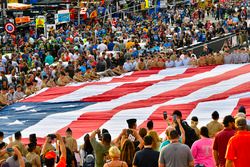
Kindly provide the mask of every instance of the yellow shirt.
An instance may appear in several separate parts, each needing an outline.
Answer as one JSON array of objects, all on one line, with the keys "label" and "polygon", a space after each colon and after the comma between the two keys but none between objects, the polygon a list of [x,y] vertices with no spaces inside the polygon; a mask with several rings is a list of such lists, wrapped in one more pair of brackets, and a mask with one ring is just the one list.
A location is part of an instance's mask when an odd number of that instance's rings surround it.
[{"label": "yellow shirt", "polygon": [[126,49],[128,49],[132,48],[135,44],[134,42],[127,42],[126,47]]}]

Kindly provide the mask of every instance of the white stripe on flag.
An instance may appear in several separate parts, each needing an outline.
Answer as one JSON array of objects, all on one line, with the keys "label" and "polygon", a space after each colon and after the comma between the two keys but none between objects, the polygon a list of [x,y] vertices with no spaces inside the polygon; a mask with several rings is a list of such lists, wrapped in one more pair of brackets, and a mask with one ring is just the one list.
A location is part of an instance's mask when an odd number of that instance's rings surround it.
[{"label": "white stripe on flag", "polygon": [[132,75],[134,72],[127,72],[129,73],[125,73],[119,76],[111,77],[107,77],[101,78],[101,80],[95,82],[109,82],[113,80],[111,79],[118,78],[123,78],[123,77]]},{"label": "white stripe on flag", "polygon": [[[150,107],[133,109],[123,110],[114,115],[113,117],[102,126],[99,128],[103,129],[102,128],[108,129],[110,134],[111,134],[112,138],[113,139],[119,135],[121,133],[122,129],[127,128],[128,126],[126,122],[127,118],[128,119],[134,118],[137,119],[137,124],[138,126],[144,122],[157,108],[157,105]],[[78,139],[78,141],[82,141],[84,136],[84,134],[82,137]]]},{"label": "white stripe on flag", "polygon": [[193,110],[189,116],[188,115],[187,121],[190,123],[192,117],[194,116],[198,116],[199,120],[198,128],[199,127],[205,126],[212,120],[211,116],[214,111],[218,111],[220,116],[219,122],[220,120],[222,123],[223,118],[227,115],[231,115],[234,109],[237,105],[239,101],[239,98],[234,98],[236,99],[228,99],[213,101],[203,102],[198,104],[194,110],[193,108]]},{"label": "white stripe on flag", "polygon": [[30,98],[35,96],[39,96],[39,94],[44,92],[50,88],[45,87],[47,88],[44,88],[29,96],[27,97]]},{"label": "white stripe on flag", "polygon": [[47,102],[53,103],[56,102],[66,102],[75,101],[79,101],[83,98],[90,97],[96,95],[101,94],[107,91],[114,89],[114,88],[119,86],[123,84],[121,83],[113,83],[109,84],[95,85],[90,85],[79,89],[71,93],[60,96],[57,98],[46,101]]},{"label": "white stripe on flag", "polygon": [[[246,98],[250,97],[250,92],[243,92],[245,93],[236,94],[229,97],[229,99],[240,98]],[[250,85],[249,84],[249,86],[250,86]]]},{"label": "white stripe on flag", "polygon": [[170,104],[168,103],[174,104],[178,104],[182,103],[183,104],[188,103],[193,99],[203,99],[209,97],[214,94],[218,94],[237,86],[249,81],[248,79],[250,78],[250,73],[248,73],[229,79],[230,80],[225,80],[217,84],[205,87],[199,90],[192,93],[187,96],[179,98],[176,98],[165,103],[166,104]]},{"label": "white stripe on flag", "polygon": [[79,89],[69,94],[64,95],[54,99],[49,100],[46,102],[57,102],[74,101],[78,101],[84,98],[85,98],[101,94],[108,91],[113,89],[126,83],[133,83],[149,81],[160,80],[168,76],[172,76],[180,74],[182,74],[188,69],[186,68],[178,68],[174,69],[169,69],[160,71],[159,74],[153,74],[147,77],[142,77],[135,81],[122,82],[106,84],[98,85],[90,85]]},{"label": "white stripe on flag", "polygon": [[[183,74],[187,69],[187,68],[182,67],[184,68],[169,68],[159,71],[159,73],[157,74],[153,74],[150,76],[148,77],[150,77],[150,81],[155,81],[163,79],[166,77],[170,76],[174,76],[179,74]],[[144,77],[142,78],[140,78],[134,82],[132,83],[137,83],[149,81],[147,77],[146,78]]]}]

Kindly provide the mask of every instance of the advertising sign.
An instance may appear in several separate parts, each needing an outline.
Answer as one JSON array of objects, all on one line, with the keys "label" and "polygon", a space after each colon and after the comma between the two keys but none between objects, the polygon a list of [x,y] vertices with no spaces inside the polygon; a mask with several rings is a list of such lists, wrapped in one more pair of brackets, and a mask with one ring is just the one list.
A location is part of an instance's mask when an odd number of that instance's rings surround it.
[{"label": "advertising sign", "polygon": [[15,18],[15,23],[18,24],[22,23],[26,23],[30,22],[30,17],[28,16],[22,16],[24,17],[19,17]]},{"label": "advertising sign", "polygon": [[59,13],[54,16],[56,17],[55,20],[56,24],[58,24],[70,22],[70,14],[69,10],[61,10],[57,12]]},{"label": "advertising sign", "polygon": [[43,16],[38,16],[36,19],[36,28],[44,28],[45,26],[45,17]]}]

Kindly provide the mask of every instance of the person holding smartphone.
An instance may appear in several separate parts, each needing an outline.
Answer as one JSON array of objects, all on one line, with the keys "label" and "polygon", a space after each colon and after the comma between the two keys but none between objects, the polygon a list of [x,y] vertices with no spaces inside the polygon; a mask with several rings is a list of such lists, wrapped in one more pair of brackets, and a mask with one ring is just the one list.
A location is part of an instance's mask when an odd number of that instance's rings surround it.
[{"label": "person holding smartphone", "polygon": [[130,119],[126,120],[126,121],[128,125],[128,129],[123,129],[119,136],[114,140],[114,142],[117,146],[122,145],[123,145],[124,141],[127,139],[128,139],[132,142],[133,142],[136,149],[136,150],[140,150],[143,146],[144,143],[143,140],[138,133],[136,129],[137,127],[136,121],[138,120],[135,119]]},{"label": "person holding smartphone", "polygon": [[182,120],[182,115],[181,111],[177,110],[176,109],[173,113],[173,123],[175,130],[179,133],[177,134],[181,135],[181,130],[180,123],[185,132],[185,144],[189,146],[191,149],[192,144],[197,140],[199,139],[195,132],[195,130],[190,127],[186,121]]},{"label": "person holding smartphone", "polygon": [[167,117],[167,113],[165,110],[163,113],[163,119],[167,121],[167,125],[168,125],[165,132],[166,136],[165,140],[161,143],[160,148],[160,150],[163,150],[161,149],[171,143],[170,138],[170,134],[174,129],[175,131],[175,126],[177,123],[180,129],[181,134],[179,140],[179,142],[184,144],[185,142],[185,131],[182,126],[181,121],[182,120],[176,117],[178,116],[174,115],[173,116],[173,121],[172,126],[169,122],[168,115]]},{"label": "person holding smartphone", "polygon": [[107,160],[109,160],[108,152],[110,147],[111,147],[111,135],[107,132],[106,132],[101,135],[101,142],[98,142],[96,139],[96,135],[101,133],[100,129],[96,129],[98,130],[93,131],[90,136],[90,142],[94,150],[95,156],[95,167],[103,167],[104,163],[106,163]]}]

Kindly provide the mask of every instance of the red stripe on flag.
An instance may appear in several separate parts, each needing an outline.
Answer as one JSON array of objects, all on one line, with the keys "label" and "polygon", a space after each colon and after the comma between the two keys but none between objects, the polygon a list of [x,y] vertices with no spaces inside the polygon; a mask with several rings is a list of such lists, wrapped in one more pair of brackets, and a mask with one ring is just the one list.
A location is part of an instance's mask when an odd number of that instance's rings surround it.
[{"label": "red stripe on flag", "polygon": [[76,86],[60,87],[56,87],[50,88],[47,90],[41,93],[36,96],[32,97],[22,100],[22,102],[42,102],[53,99],[66,94],[72,93],[72,92],[84,87],[85,86],[86,86],[88,85],[85,85],[81,86]]},{"label": "red stripe on flag", "polygon": [[133,72],[133,74],[128,76],[125,76],[121,78],[113,78],[111,81],[107,82],[99,82],[87,83],[80,86],[75,86],[57,87],[49,88],[49,89],[41,93],[36,96],[25,99],[21,102],[42,102],[54,99],[64,95],[67,94],[71,93],[78,90],[78,89],[91,85],[99,85],[112,83],[123,82],[128,82],[128,81],[132,82],[140,78],[141,77],[147,77],[153,74],[156,74],[160,71],[158,70],[152,70],[148,71],[143,71]]},{"label": "red stripe on flag", "polygon": [[143,71],[137,71],[132,73],[134,74],[127,76],[125,76],[121,78],[113,78],[110,82],[110,83],[121,82],[131,82],[135,81],[140,78],[143,77],[149,77],[150,75],[157,74],[161,71],[159,70],[147,70]]},{"label": "red stripe on flag", "polygon": [[185,78],[193,76],[194,74],[198,74],[206,72],[211,70],[216,67],[214,66],[210,66],[205,68],[203,67],[199,68],[198,72],[197,69],[198,68],[190,68],[186,70],[183,74],[179,74],[174,76],[168,76],[162,79],[153,81],[149,81],[138,83],[127,83],[123,85],[117,87],[109,91],[105,92],[102,94],[86,98],[82,99],[82,101],[87,102],[100,102],[113,100],[121,97],[128,94],[133,93],[139,92],[144,89],[157,83],[163,81],[167,81],[177,79]]}]

